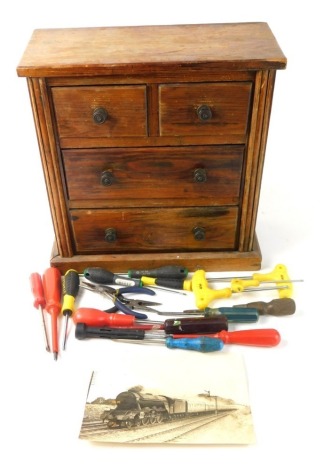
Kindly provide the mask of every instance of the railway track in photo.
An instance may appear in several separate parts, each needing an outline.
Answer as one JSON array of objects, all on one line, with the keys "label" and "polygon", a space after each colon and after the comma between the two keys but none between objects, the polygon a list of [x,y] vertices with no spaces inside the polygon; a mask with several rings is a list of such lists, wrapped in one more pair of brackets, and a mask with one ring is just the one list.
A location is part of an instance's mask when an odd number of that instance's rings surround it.
[{"label": "railway track in photo", "polygon": [[202,416],[192,416],[188,418],[179,419],[171,421],[129,428],[107,428],[107,425],[99,421],[83,423],[79,438],[83,439],[94,440],[109,442],[117,442],[130,444],[145,443],[160,443],[185,442],[185,439],[192,434],[201,432],[205,428],[210,428],[218,421],[235,412],[235,409],[220,410],[216,413],[209,414]]}]

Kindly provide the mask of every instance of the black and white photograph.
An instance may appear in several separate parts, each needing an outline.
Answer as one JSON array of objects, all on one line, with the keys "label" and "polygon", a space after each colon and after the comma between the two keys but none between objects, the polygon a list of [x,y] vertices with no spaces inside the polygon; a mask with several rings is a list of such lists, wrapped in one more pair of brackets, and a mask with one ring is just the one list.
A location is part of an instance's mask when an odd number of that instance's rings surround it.
[{"label": "black and white photograph", "polygon": [[[87,439],[92,441],[134,444],[164,443],[171,444],[214,444],[218,443],[251,444],[255,439],[247,388],[247,381],[243,360],[239,355],[229,354],[221,354],[209,361],[210,373],[205,373],[205,358],[193,360],[192,368],[193,374],[187,374],[187,369],[175,360],[170,364],[160,364],[156,371],[147,370],[147,374],[142,370],[137,372],[136,368],[123,376],[110,369],[93,371],[91,375],[80,435],[80,439]],[[198,367],[203,361],[203,369]]]}]

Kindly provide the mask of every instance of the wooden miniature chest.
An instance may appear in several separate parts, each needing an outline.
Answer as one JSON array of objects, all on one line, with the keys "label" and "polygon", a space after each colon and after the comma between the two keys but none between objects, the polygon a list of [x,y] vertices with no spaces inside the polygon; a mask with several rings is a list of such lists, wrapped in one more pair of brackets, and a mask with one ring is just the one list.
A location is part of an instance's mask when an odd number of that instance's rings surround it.
[{"label": "wooden miniature chest", "polygon": [[55,29],[35,30],[17,69],[18,75],[27,79],[56,239],[51,258],[51,265],[62,269],[76,268],[79,272],[91,265],[107,267],[110,271],[123,272],[132,268],[151,267],[169,264],[183,264],[191,271],[200,268],[210,271],[260,269],[261,254],[255,233],[258,204],[276,70],[286,68],[286,59],[266,23],[188,25]]}]

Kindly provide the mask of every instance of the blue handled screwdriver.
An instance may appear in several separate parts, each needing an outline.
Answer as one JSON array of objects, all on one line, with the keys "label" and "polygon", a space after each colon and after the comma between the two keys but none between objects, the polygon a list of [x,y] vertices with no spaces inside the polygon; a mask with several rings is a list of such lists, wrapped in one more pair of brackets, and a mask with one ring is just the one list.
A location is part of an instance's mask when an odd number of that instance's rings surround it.
[{"label": "blue handled screwdriver", "polygon": [[195,338],[175,338],[156,332],[152,333],[145,330],[125,329],[127,328],[118,329],[108,328],[104,327],[100,328],[88,326],[83,323],[77,323],[75,330],[75,337],[80,340],[91,338],[121,339],[132,340],[161,342],[168,348],[173,349],[177,348],[178,349],[193,350],[201,352],[208,352],[219,351],[224,347],[224,342],[218,338],[211,338],[206,336],[202,336]]}]

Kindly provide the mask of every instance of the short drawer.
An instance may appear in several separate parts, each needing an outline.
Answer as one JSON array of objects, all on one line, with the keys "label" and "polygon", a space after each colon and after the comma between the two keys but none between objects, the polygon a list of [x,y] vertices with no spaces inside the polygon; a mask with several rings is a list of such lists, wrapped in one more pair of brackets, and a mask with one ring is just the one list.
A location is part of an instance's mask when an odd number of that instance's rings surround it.
[{"label": "short drawer", "polygon": [[176,135],[181,136],[234,135],[244,141],[248,126],[252,86],[252,82],[223,82],[219,83],[181,84],[159,85],[160,135],[165,136]]},{"label": "short drawer", "polygon": [[157,209],[143,208],[103,210],[74,210],[70,212],[76,252],[80,254],[93,253],[121,253],[185,251],[231,250],[235,249],[237,227],[238,211],[236,207],[221,208],[209,207],[201,208],[171,208]]},{"label": "short drawer", "polygon": [[142,204],[143,200],[148,201],[152,199],[170,199],[175,200],[200,199],[203,206],[209,199],[215,204],[237,204],[239,200],[244,152],[244,146],[198,146],[192,147],[121,148],[93,149],[76,149],[63,151],[63,157],[69,197],[70,200],[103,200],[128,199]]},{"label": "short drawer", "polygon": [[111,137],[134,136],[147,136],[146,86],[79,86],[77,87],[52,87],[52,94],[57,123],[58,131],[60,138],[94,138]]}]

